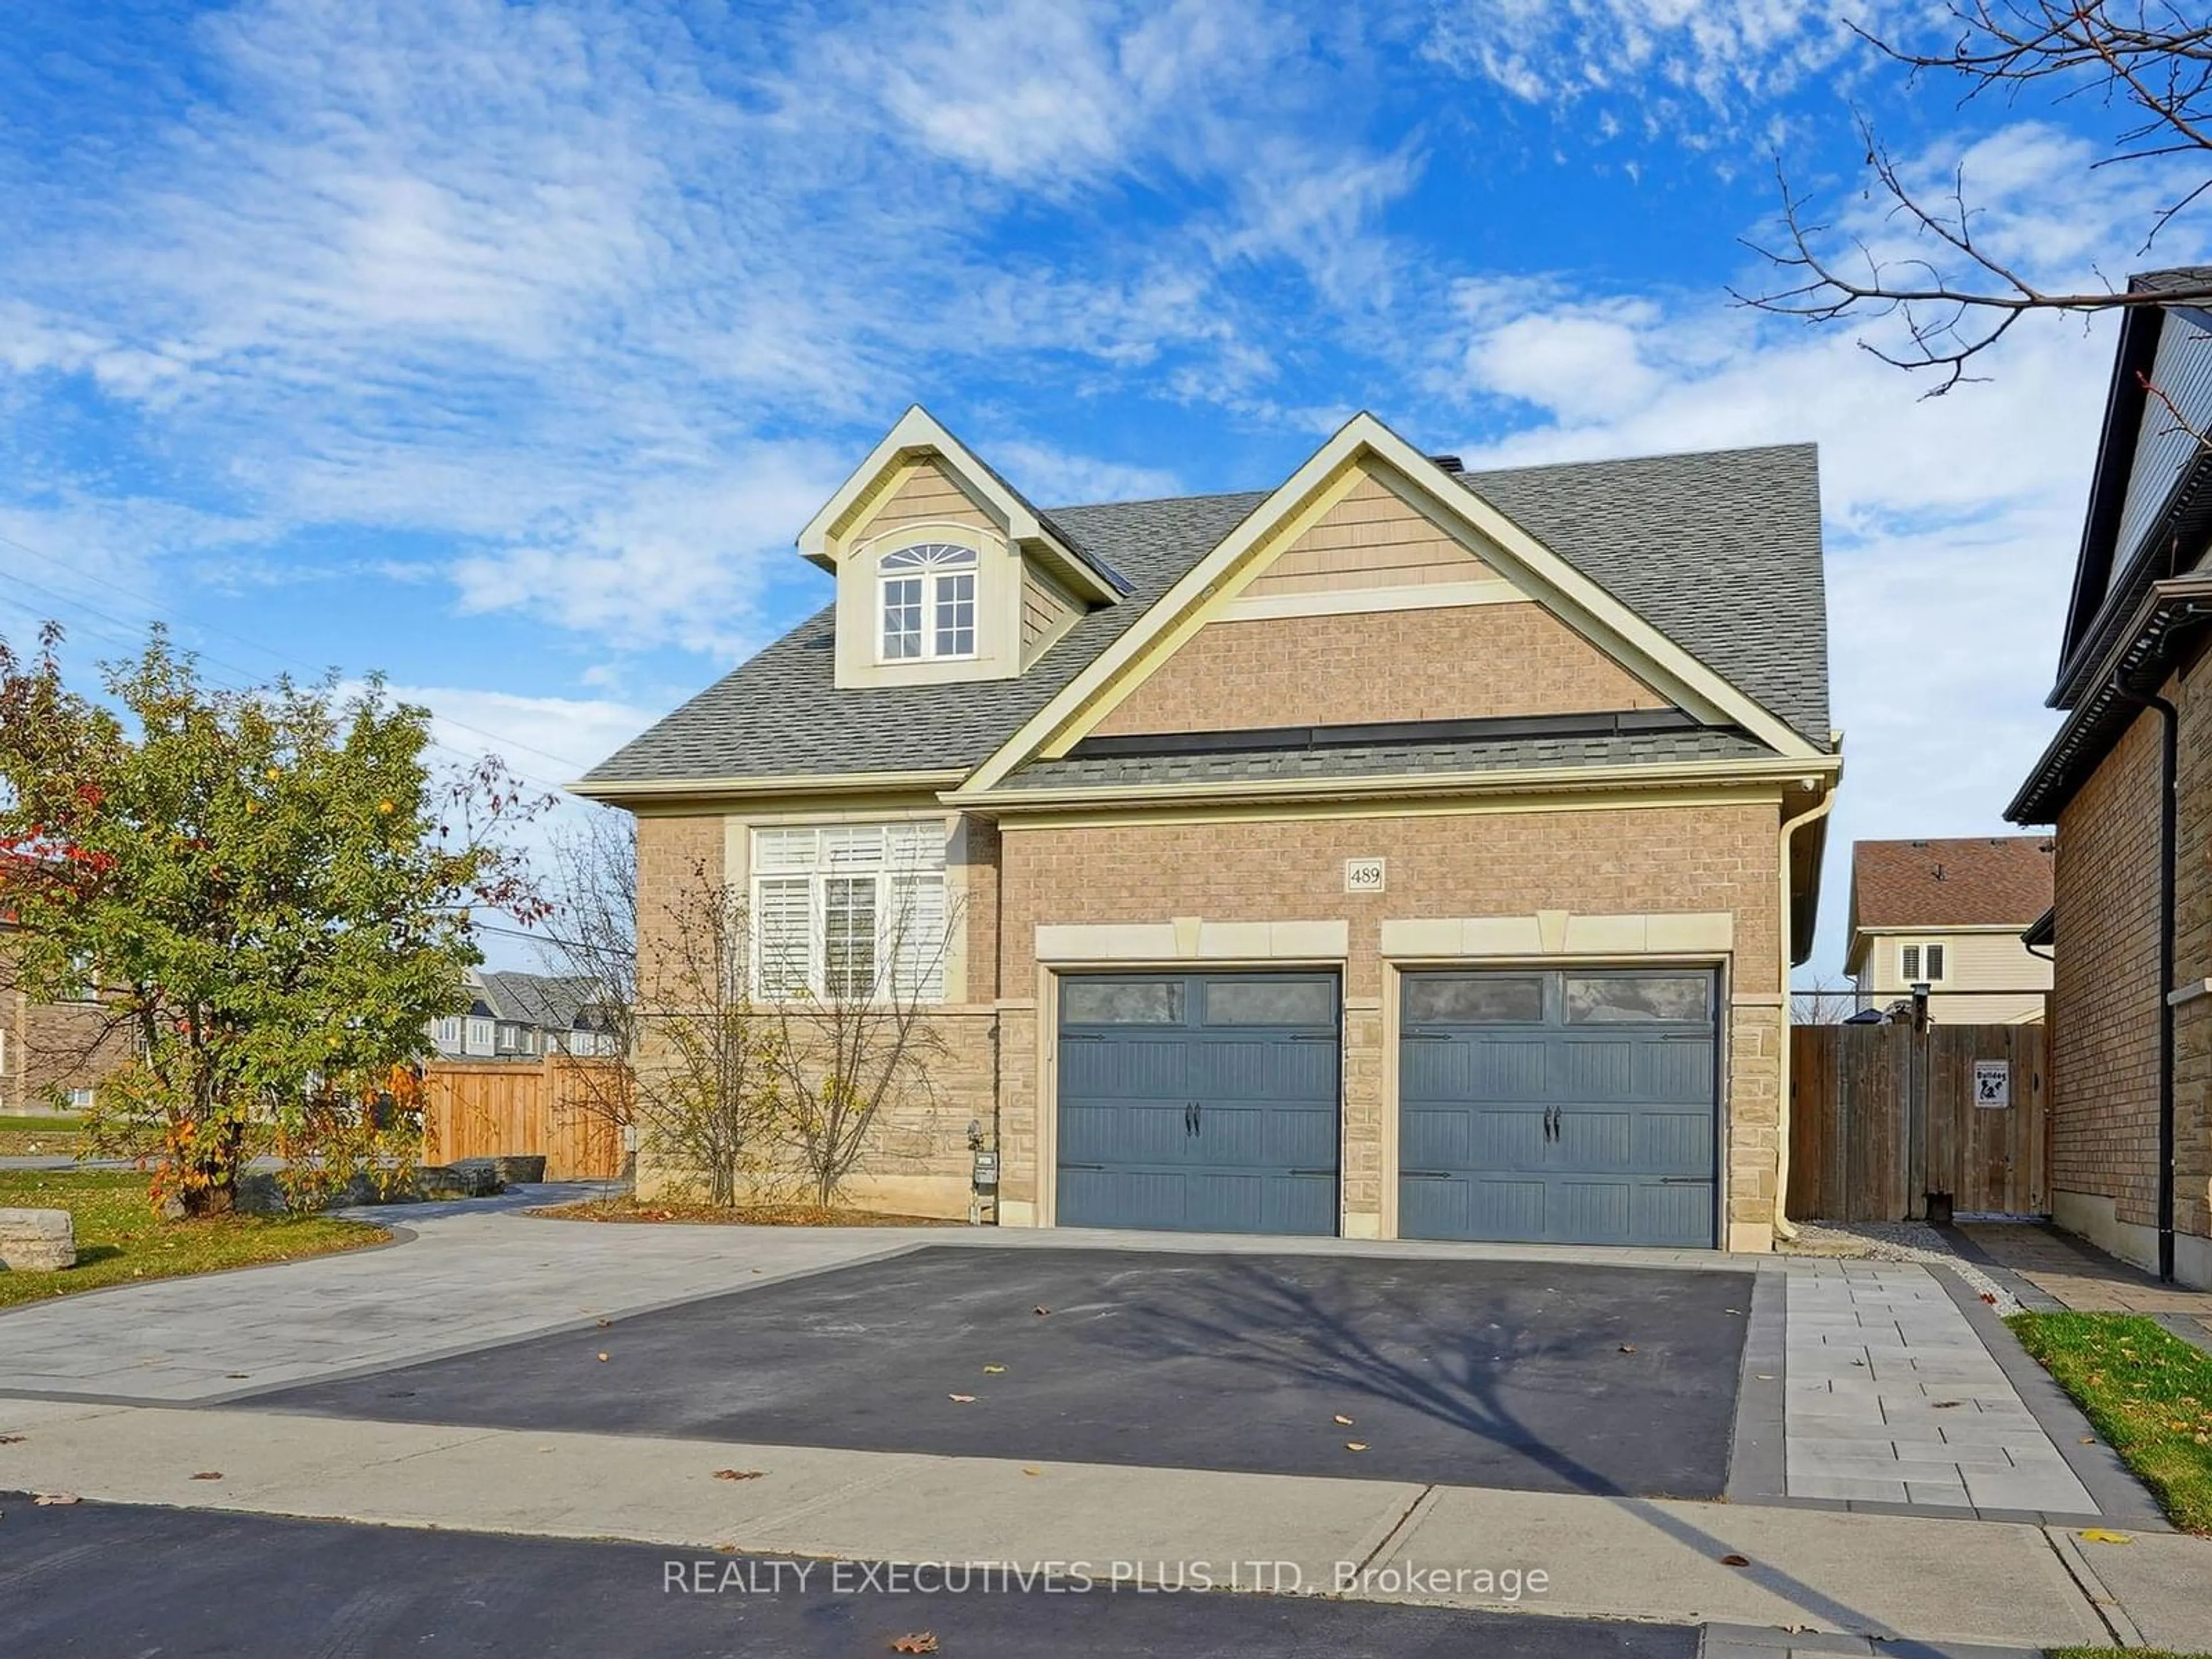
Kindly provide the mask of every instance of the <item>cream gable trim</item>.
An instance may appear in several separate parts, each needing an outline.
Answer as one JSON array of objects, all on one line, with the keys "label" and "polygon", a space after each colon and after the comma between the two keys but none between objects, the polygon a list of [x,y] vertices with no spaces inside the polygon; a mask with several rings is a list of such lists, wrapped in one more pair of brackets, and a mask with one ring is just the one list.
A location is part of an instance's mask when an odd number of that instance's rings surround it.
[{"label": "cream gable trim", "polygon": [[1511,583],[1499,579],[1447,583],[1260,594],[1243,593],[1224,602],[1210,620],[1218,623],[1534,602]]},{"label": "cream gable trim", "polygon": [[1482,498],[1457,483],[1370,414],[1355,416],[1115,641],[981,765],[960,795],[987,792],[1030,755],[1063,750],[1120,699],[1114,694],[1123,675],[1156,666],[1230,598],[1260,549],[1301,534],[1355,486],[1363,460],[1371,456],[1400,473],[1408,498],[1482,560],[1557,613],[1607,655],[1704,720],[1739,725],[1781,755],[1810,760],[1826,757],[1797,732],[1674,641]]}]

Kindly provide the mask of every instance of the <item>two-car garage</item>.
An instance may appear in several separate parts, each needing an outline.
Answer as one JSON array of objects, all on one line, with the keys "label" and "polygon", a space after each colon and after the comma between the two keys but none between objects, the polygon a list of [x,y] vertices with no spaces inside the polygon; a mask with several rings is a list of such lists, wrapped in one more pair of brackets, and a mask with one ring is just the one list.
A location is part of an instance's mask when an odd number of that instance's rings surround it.
[{"label": "two-car garage", "polygon": [[[1715,1243],[1719,1069],[1715,974],[1698,968],[1596,967],[1409,970],[1398,975],[1397,1134],[1398,1234],[1405,1237],[1703,1247]],[[1327,1236],[1338,1231],[1342,1129],[1342,997],[1334,972],[1070,973],[1059,981],[1057,1220],[1061,1224]]]}]

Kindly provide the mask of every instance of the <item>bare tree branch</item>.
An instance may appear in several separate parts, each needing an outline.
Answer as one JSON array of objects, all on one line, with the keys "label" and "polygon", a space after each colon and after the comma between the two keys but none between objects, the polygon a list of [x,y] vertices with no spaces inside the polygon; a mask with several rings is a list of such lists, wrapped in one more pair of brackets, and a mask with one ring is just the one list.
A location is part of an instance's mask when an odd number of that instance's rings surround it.
[{"label": "bare tree branch", "polygon": [[[1927,396],[1941,395],[1971,377],[1968,366],[2001,341],[2022,316],[2039,312],[2084,314],[2141,307],[2212,302],[2212,283],[2142,292],[2117,287],[2048,290],[1979,239],[1962,178],[1955,173],[1939,204],[1923,198],[1870,127],[1861,123],[1868,163],[1888,221],[1930,252],[1885,256],[1856,235],[1837,241],[1830,225],[1812,222],[1778,162],[1783,236],[1777,245],[1747,244],[1785,273],[1784,285],[1766,293],[1731,295],[1753,309],[1813,322],[1896,319],[1905,332],[1901,346],[1859,343],[1887,364],[1940,377]],[[1923,52],[1852,26],[1872,46],[1907,70],[1909,81],[1940,73],[1964,79],[1963,103],[1992,92],[2015,98],[2024,88],[2055,85],[2057,100],[2092,95],[2135,112],[2100,167],[2194,155],[2206,158],[2207,173],[2178,191],[2154,216],[2142,250],[2212,190],[2212,25],[2185,15],[2168,0],[1953,0],[1948,10],[1959,32],[1949,52]]]}]

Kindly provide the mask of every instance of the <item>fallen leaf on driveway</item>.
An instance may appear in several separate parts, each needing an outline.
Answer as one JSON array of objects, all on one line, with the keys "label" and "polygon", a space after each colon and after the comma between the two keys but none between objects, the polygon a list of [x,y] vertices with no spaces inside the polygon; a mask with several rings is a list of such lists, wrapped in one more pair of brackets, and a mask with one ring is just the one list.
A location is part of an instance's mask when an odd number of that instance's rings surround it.
[{"label": "fallen leaf on driveway", "polygon": [[1034,1314],[1040,1316],[1050,1315],[1050,1308],[1042,1305],[1037,1305],[1033,1310]]},{"label": "fallen leaf on driveway", "polygon": [[1042,1470],[1039,1468],[1025,1466],[1022,1470],[1023,1475],[1034,1477],[1042,1475]]},{"label": "fallen leaf on driveway", "polygon": [[1620,1344],[1618,1351],[1626,1354],[1632,1354],[1638,1351],[1634,1344]]},{"label": "fallen leaf on driveway", "polygon": [[958,1393],[951,1393],[947,1396],[950,1401],[957,1403],[974,1403],[977,1398],[975,1395]]},{"label": "fallen leaf on driveway", "polygon": [[732,1543],[722,1543],[714,1547],[716,1553],[726,1554],[734,1554],[738,1553],[738,1547]]},{"label": "fallen leaf on driveway", "polygon": [[891,1651],[904,1654],[930,1654],[939,1651],[939,1643],[933,1632],[921,1632],[910,1633],[894,1638],[890,1644]]},{"label": "fallen leaf on driveway", "polygon": [[1346,1443],[1346,1449],[1353,1452],[1363,1452],[1370,1448],[1368,1443],[1353,1441]]},{"label": "fallen leaf on driveway", "polygon": [[40,1506],[70,1505],[82,1501],[76,1494],[65,1492],[37,1493],[34,1498],[34,1504]]},{"label": "fallen leaf on driveway", "polygon": [[762,1478],[764,1471],[743,1471],[732,1468],[726,1468],[714,1472],[714,1478],[719,1480],[739,1481]]},{"label": "fallen leaf on driveway", "polygon": [[27,1437],[20,1434],[0,1435],[0,1445],[21,1443]]},{"label": "fallen leaf on driveway", "polygon": [[2093,1435],[2079,1437],[2079,1443],[2087,1445],[2098,1443],[2096,1437]]},{"label": "fallen leaf on driveway", "polygon": [[596,1321],[596,1328],[606,1328],[611,1327],[611,1320],[602,1318]]},{"label": "fallen leaf on driveway", "polygon": [[596,1358],[600,1362],[607,1362],[611,1357],[607,1352],[602,1351],[598,1352]]},{"label": "fallen leaf on driveway", "polygon": [[1763,1373],[1755,1375],[1756,1380],[1775,1380],[1775,1375]]},{"label": "fallen leaf on driveway", "polygon": [[1354,1419],[1351,1417],[1341,1413],[1334,1414],[1334,1420],[1337,1425],[1346,1426],[1352,1425]]},{"label": "fallen leaf on driveway", "polygon": [[1930,1409],[1944,1409],[1955,1408],[1962,1405],[1962,1401],[1955,1400],[1933,1401]]},{"label": "fallen leaf on driveway", "polygon": [[2104,1528],[2087,1528],[2075,1534],[2085,1541],[2108,1544],[2125,1545],[2134,1541],[2128,1534]]},{"label": "fallen leaf on driveway", "polygon": [[1996,1304],[1997,1299],[1995,1294],[1986,1291],[1980,1294],[1980,1299],[1984,1303],[1993,1306]]},{"label": "fallen leaf on driveway", "polygon": [[993,1375],[1003,1374],[1006,1369],[1003,1364],[988,1364],[982,1367],[983,1374]]},{"label": "fallen leaf on driveway", "polygon": [[219,1480],[224,1478],[219,1471],[204,1471],[193,1474],[190,1478],[194,1480]]},{"label": "fallen leaf on driveway", "polygon": [[1748,1558],[1738,1553],[1729,1553],[1718,1559],[1722,1565],[1735,1567],[1747,1566],[1750,1563]]}]

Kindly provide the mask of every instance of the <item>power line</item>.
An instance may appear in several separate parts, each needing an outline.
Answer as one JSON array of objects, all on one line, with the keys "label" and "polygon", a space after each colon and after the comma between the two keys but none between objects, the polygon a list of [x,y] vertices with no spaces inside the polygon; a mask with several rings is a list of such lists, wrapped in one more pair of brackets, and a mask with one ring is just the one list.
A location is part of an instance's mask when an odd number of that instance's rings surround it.
[{"label": "power line", "polygon": [[[142,592],[76,568],[57,556],[5,535],[0,535],[0,543],[143,605],[194,629],[237,641],[277,660],[319,674],[324,669],[235,630],[189,617]],[[581,772],[587,764],[445,715],[438,715],[442,723]],[[74,604],[94,615],[105,615],[89,604],[18,576],[17,581],[63,602]],[[249,683],[259,678],[234,664],[222,664],[234,672],[248,675]],[[118,623],[136,634],[137,625]],[[221,659],[202,654],[209,661],[220,663]],[[530,781],[550,782],[542,778]]]}]

